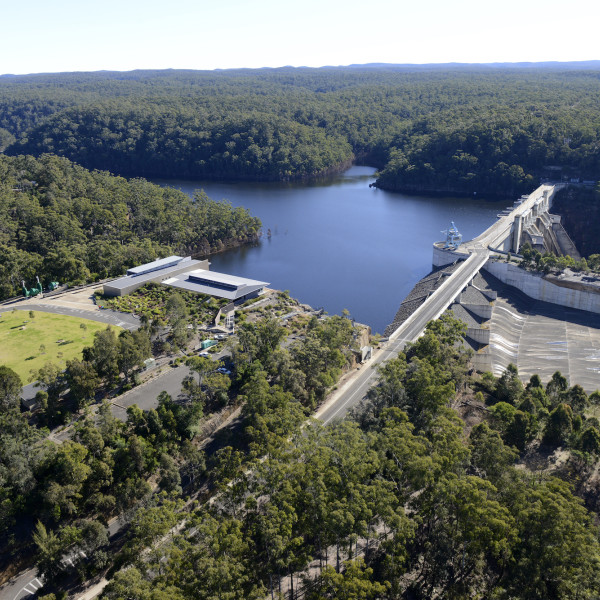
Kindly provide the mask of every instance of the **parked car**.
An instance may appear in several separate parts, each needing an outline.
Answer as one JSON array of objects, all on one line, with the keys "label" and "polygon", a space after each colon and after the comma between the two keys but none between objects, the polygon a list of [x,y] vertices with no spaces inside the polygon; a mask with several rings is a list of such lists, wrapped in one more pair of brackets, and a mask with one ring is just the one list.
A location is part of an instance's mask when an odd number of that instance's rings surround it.
[{"label": "parked car", "polygon": [[231,375],[231,371],[227,369],[224,367],[220,367],[216,370],[220,373],[228,375]]},{"label": "parked car", "polygon": [[203,351],[201,352],[199,352],[199,356],[205,357],[209,357],[210,356],[209,352]]}]

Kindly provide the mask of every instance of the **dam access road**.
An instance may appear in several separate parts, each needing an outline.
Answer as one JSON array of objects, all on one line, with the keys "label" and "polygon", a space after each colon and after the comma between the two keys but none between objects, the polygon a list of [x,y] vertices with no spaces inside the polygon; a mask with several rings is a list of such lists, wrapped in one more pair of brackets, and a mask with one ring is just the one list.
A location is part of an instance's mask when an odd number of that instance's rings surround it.
[{"label": "dam access road", "polygon": [[456,248],[445,247],[440,243],[434,244],[434,265],[439,266],[458,261],[462,262],[412,315],[393,332],[380,350],[347,381],[340,389],[335,392],[317,412],[314,416],[326,424],[344,418],[346,414],[364,398],[369,388],[376,383],[378,375],[377,367],[398,354],[405,346],[407,342],[413,342],[421,336],[428,322],[438,318],[460,295],[489,259],[494,249],[514,250],[515,239],[520,235],[521,223],[532,215],[548,211],[554,194],[558,186],[542,185],[527,197],[516,203],[513,209],[500,217],[494,224],[474,239],[461,244]]},{"label": "dam access road", "polygon": [[365,397],[366,393],[376,382],[378,375],[377,367],[389,360],[395,358],[404,348],[407,342],[413,342],[421,336],[428,322],[437,318],[443,313],[488,259],[488,253],[476,249],[445,282],[431,295],[429,299],[416,310],[389,338],[380,350],[375,353],[374,357],[361,368],[352,379],[328,400],[314,416],[319,419],[325,424],[342,418]]}]

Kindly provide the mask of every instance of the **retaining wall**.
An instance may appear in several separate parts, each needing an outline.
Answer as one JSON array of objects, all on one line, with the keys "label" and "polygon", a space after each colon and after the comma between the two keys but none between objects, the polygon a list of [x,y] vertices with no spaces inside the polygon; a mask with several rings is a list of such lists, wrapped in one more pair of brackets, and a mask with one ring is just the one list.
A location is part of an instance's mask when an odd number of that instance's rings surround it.
[{"label": "retaining wall", "polygon": [[570,287],[569,282],[563,281],[558,285],[540,274],[528,272],[510,263],[489,260],[483,268],[506,284],[517,288],[531,298],[563,306],[595,313],[600,313],[600,292],[597,288],[586,290],[582,284],[573,282],[576,287]]},{"label": "retaining wall", "polygon": [[466,335],[472,340],[480,344],[487,345],[490,343],[490,330],[481,328],[473,328],[469,327],[467,330]]},{"label": "retaining wall", "polygon": [[470,311],[479,317],[486,320],[491,318],[492,314],[493,306],[491,303],[485,304],[475,304],[463,301],[461,296],[459,302],[462,306]]}]

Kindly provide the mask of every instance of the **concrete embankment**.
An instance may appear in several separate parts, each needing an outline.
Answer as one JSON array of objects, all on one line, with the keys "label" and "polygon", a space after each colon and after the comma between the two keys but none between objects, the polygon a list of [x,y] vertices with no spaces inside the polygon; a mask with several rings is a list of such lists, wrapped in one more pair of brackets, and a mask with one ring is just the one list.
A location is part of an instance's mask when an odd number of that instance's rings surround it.
[{"label": "concrete embankment", "polygon": [[[466,345],[474,350],[473,364],[480,371],[490,370],[499,376],[510,362],[517,365],[521,379],[526,382],[533,373],[539,374],[545,383],[559,369],[572,385],[578,383],[589,393],[600,387],[599,373],[600,347],[600,315],[538,300],[482,269],[449,307],[453,314],[467,324]],[[417,283],[402,304],[393,323],[385,330],[389,335],[409,319],[426,300],[462,262],[448,268],[435,270]],[[585,292],[569,286],[564,293]],[[543,281],[542,275],[528,274],[537,281]],[[566,282],[571,286],[580,286],[579,282]],[[499,262],[503,270],[510,265]],[[561,289],[555,282],[554,287]]]},{"label": "concrete embankment", "polygon": [[490,337],[489,345],[483,352],[488,355],[489,365],[485,370],[490,370],[496,375],[500,375],[510,362],[517,366],[521,380],[525,383],[534,372],[541,377],[543,382],[547,382],[555,371],[560,371],[568,380],[570,385],[579,384],[589,393],[600,387],[600,315],[552,304],[531,298],[518,289],[502,282],[483,270],[475,277],[474,284],[480,287],[486,285],[498,293],[489,323]]}]

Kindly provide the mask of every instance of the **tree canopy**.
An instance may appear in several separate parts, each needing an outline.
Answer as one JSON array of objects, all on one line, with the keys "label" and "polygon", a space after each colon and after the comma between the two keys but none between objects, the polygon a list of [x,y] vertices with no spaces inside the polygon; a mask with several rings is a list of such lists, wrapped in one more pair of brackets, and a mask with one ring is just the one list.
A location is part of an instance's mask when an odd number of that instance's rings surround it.
[{"label": "tree canopy", "polygon": [[170,254],[205,254],[258,239],[261,223],[242,208],[233,208],[229,203],[212,201],[203,192],[198,192],[193,200],[180,191],[155,185],[141,179],[128,180],[101,172],[91,172],[63,158],[46,155],[39,157],[0,157],[0,299],[18,294],[23,280],[30,286],[38,274],[44,286],[55,280],[64,283],[81,283],[106,277],[122,275],[127,268]]},{"label": "tree canopy", "polygon": [[559,175],[596,178],[599,165],[600,114],[598,110],[600,81],[594,70],[462,68],[405,69],[391,66],[386,68],[350,67],[315,69],[278,69],[211,72],[193,71],[137,71],[129,73],[87,73],[21,76],[0,81],[0,139],[9,154],[54,152],[93,169],[102,169],[128,176],[285,180],[315,176],[359,158],[382,169],[376,185],[388,189],[431,192],[481,193],[508,196],[529,191],[540,178]]}]

